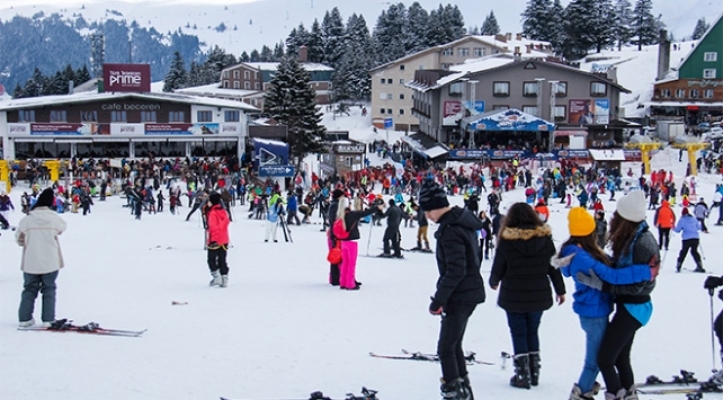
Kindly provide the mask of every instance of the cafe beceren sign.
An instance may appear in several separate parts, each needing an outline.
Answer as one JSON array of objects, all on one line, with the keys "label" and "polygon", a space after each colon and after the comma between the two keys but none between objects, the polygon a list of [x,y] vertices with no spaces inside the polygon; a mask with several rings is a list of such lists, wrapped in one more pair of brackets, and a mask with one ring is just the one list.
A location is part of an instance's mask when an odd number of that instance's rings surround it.
[{"label": "cafe beceren sign", "polygon": [[107,92],[150,92],[151,86],[150,64],[103,64],[103,70],[104,90]]}]

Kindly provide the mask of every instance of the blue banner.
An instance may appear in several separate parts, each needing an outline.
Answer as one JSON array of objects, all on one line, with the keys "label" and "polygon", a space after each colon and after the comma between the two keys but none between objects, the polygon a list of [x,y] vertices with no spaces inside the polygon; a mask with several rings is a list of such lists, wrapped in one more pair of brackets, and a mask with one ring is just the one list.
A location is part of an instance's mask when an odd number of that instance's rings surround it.
[{"label": "blue banner", "polygon": [[280,165],[285,166],[289,164],[289,147],[287,143],[278,141],[258,139],[253,139],[255,166],[260,167],[272,165]]}]

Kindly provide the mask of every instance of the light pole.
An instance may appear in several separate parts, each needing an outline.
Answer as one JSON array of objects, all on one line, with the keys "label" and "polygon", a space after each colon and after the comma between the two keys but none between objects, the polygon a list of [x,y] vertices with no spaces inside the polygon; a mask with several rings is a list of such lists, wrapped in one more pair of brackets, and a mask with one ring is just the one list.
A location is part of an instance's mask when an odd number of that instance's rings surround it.
[{"label": "light pole", "polygon": [[[470,93],[469,106],[467,107],[471,115],[476,115],[476,84],[480,82],[476,80],[469,80],[468,82],[471,86]],[[469,137],[468,148],[475,148],[475,136],[476,132],[472,131],[474,132],[470,132]]]},{"label": "light pole", "polygon": [[[559,81],[549,81],[551,89],[550,92],[550,121],[555,125],[556,112],[555,114],[556,104],[556,98],[557,86]],[[548,146],[548,152],[552,151],[554,144],[554,130],[550,132]]]}]

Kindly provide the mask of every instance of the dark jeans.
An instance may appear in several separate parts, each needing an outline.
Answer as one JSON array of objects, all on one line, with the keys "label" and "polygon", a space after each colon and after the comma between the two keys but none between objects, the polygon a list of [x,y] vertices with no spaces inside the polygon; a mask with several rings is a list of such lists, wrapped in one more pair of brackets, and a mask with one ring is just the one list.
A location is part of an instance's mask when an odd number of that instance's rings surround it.
[{"label": "dark jeans", "polygon": [[38,292],[42,292],[42,322],[51,322],[55,320],[56,281],[59,271],[40,275],[24,273],[24,289],[22,293],[18,316],[20,322],[28,321],[33,318],[34,306]]},{"label": "dark jeans", "polygon": [[468,319],[476,308],[476,304],[464,303],[448,303],[444,310],[444,313],[441,320],[441,325],[437,349],[437,353],[440,360],[444,382],[451,382],[460,377],[467,375],[466,362],[462,347],[462,343]]},{"label": "dark jeans", "polygon": [[289,210],[288,213],[287,220],[288,222],[293,224],[294,223],[297,225],[301,225],[301,223],[298,217],[297,212],[296,210]]},{"label": "dark jeans", "polygon": [[216,249],[207,249],[207,256],[208,264],[210,271],[220,271],[220,275],[228,275],[229,269],[227,265],[226,260],[227,250],[223,247]]},{"label": "dark jeans", "polygon": [[698,218],[697,220],[699,221],[701,225],[702,231],[707,233],[708,231],[707,227],[705,223],[705,218]]},{"label": "dark jeans", "polygon": [[[339,286],[340,282],[340,271],[339,264],[330,264],[330,268],[329,283],[334,286]],[[336,247],[337,243],[336,239],[330,236],[329,241],[329,249]]]},{"label": "dark jeans", "polygon": [[683,246],[679,254],[678,261],[679,265],[683,263],[687,255],[689,249],[697,265],[701,264],[701,257],[698,251],[699,239],[688,239],[681,242]]},{"label": "dark jeans", "polygon": [[539,343],[538,330],[543,312],[541,311],[523,313],[509,312],[508,310],[507,315],[508,324],[512,338],[514,351],[515,355],[539,351]]},{"label": "dark jeans", "polygon": [[383,239],[383,250],[385,254],[390,254],[391,248],[393,248],[394,252],[394,256],[401,256],[400,240],[400,235],[397,228],[386,228]]},{"label": "dark jeans", "polygon": [[670,232],[671,228],[664,228],[658,227],[659,233],[659,249],[663,249],[664,247],[666,251],[667,251],[669,247],[670,236]]},{"label": "dark jeans", "polygon": [[192,208],[188,215],[187,216],[186,220],[187,222],[190,218],[195,212],[197,210],[200,208],[200,203],[194,203]]},{"label": "dark jeans", "polygon": [[597,362],[604,379],[607,393],[616,393],[623,388],[627,390],[635,383],[632,367],[630,361],[630,354],[635,334],[638,329],[642,327],[642,324],[632,316],[623,305],[616,305],[616,312],[612,320],[609,324],[601,342],[597,358]]}]

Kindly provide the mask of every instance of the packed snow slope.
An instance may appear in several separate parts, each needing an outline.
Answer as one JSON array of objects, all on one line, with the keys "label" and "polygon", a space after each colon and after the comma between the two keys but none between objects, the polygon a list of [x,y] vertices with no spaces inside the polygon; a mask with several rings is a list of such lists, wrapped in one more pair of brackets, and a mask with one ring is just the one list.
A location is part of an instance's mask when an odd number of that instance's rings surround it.
[{"label": "packed snow slope", "polygon": [[[317,389],[334,398],[343,398],[346,392],[358,392],[362,385],[379,390],[380,400],[438,399],[440,369],[438,364],[370,358],[369,351],[395,355],[403,348],[434,353],[440,320],[427,312],[430,295],[434,292],[437,273],[434,255],[406,253],[403,261],[363,257],[380,253],[383,228],[362,225],[357,279],[364,284],[359,292],[349,292],[327,285],[326,238],[319,225],[292,226],[294,243],[286,243],[279,231],[279,243],[263,243],[264,221],[248,220],[243,206],[233,208],[234,220],[230,228],[233,247],[229,250],[230,286],[224,289],[207,287],[210,278],[203,249],[203,231],[197,214],[184,223],[187,207],[180,208],[181,215],[170,215],[168,211],[134,220],[122,199],[115,197],[95,204],[90,215],[64,214],[69,227],[60,239],[66,265],[58,279],[57,316],[81,323],[95,321],[108,328],[148,330],[141,338],[102,337],[68,333],[17,331],[17,309],[22,288],[21,251],[8,230],[0,235],[0,395],[3,399],[212,400],[222,396],[240,399],[306,398]],[[584,353],[584,335],[571,308],[572,298],[546,312],[540,329],[543,366],[540,386],[528,391],[508,386],[512,368],[500,369],[499,352],[512,350],[504,311],[495,305],[497,292],[487,289],[488,301],[477,308],[469,323],[464,346],[497,366],[471,365],[469,372],[478,399],[565,399],[581,370]],[[707,379],[711,366],[709,299],[701,284],[707,275],[673,271],[680,238],[675,234],[652,297],[655,309],[651,323],[638,332],[632,354],[637,381],[653,374],[666,378],[686,368]],[[711,234],[701,234],[706,269],[721,275],[723,227],[711,226]],[[566,209],[552,201],[551,224],[558,247],[567,237]],[[686,165],[666,150],[654,156],[653,167],[671,169],[680,177]],[[719,177],[703,174],[699,191],[709,202]],[[416,228],[402,228],[403,248],[414,247]],[[504,194],[503,210],[524,197],[522,189]],[[18,206],[23,186],[10,193]],[[616,205],[603,196],[606,211],[613,211]],[[484,279],[489,278],[490,261],[482,265]],[[22,216],[18,210],[9,216],[14,225]],[[641,396],[645,400],[677,397]],[[723,399],[723,395],[706,395],[706,399]],[[716,312],[721,309],[720,300],[714,298]],[[461,196],[454,196],[450,202],[460,204]],[[694,268],[689,256],[684,267]],[[568,291],[573,289],[572,281],[566,280]],[[189,303],[181,306],[172,305],[173,301]],[[38,300],[35,317],[41,315]]]}]

